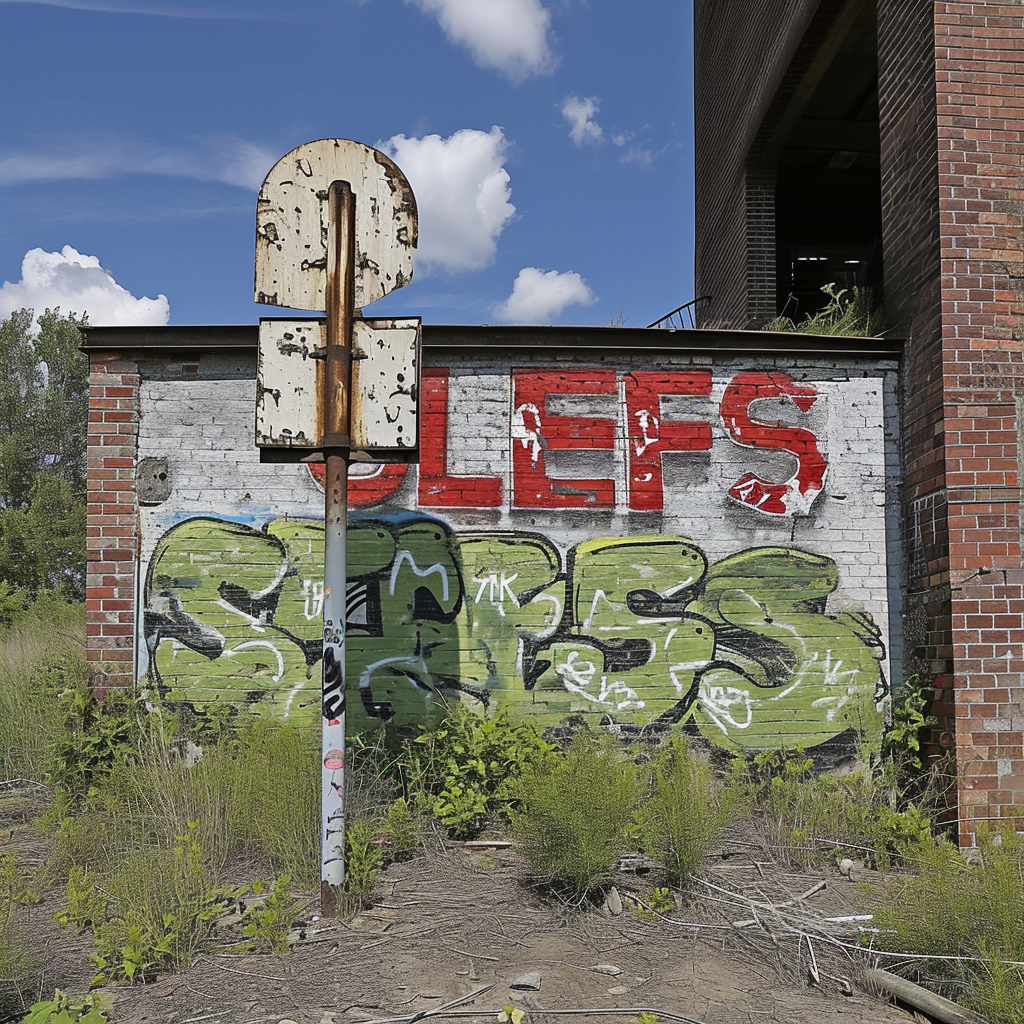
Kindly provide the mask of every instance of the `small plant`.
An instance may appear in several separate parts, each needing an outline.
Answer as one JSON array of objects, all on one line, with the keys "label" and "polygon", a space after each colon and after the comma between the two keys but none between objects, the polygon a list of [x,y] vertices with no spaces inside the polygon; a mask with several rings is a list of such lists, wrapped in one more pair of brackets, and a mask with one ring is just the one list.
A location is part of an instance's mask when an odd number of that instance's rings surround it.
[{"label": "small plant", "polygon": [[[239,922],[239,928],[247,940],[231,948],[237,952],[256,952],[284,954],[289,948],[288,936],[300,905],[289,893],[290,877],[282,874],[276,879],[267,899],[251,903],[244,911]],[[265,890],[262,881],[253,884],[253,893],[259,897]]]},{"label": "small plant", "polygon": [[369,821],[356,819],[348,822],[345,831],[346,854],[344,888],[346,910],[351,913],[371,902],[375,887],[385,863],[385,851],[373,823]]},{"label": "small plant", "polygon": [[522,1009],[514,1006],[513,1004],[509,1003],[498,1012],[497,1017],[499,1024],[521,1024],[526,1018],[526,1012]]},{"label": "small plant", "polygon": [[672,890],[666,887],[657,887],[644,894],[643,903],[637,902],[635,907],[637,916],[640,920],[649,921],[657,921],[659,916],[676,909],[676,902],[675,895]]},{"label": "small plant", "polygon": [[651,856],[663,862],[667,884],[678,887],[685,883],[687,876],[698,871],[728,818],[728,807],[707,763],[691,752],[683,739],[674,739],[654,751],[651,759],[649,793],[638,811],[638,831],[645,850]]},{"label": "small plant", "polygon": [[532,723],[516,721],[508,712],[499,711],[493,718],[482,717],[460,704],[453,706],[442,724],[432,731],[424,731],[410,744],[404,778],[406,790],[412,804],[432,815],[456,838],[464,838],[478,832],[488,814],[508,805],[510,783],[523,769],[552,748]]},{"label": "small plant", "polygon": [[658,1014],[652,1013],[646,1011],[642,1011],[636,1016],[637,1024],[660,1024],[660,1018]]},{"label": "small plant", "polygon": [[54,998],[34,1003],[21,1024],[105,1024],[108,1020],[109,1002],[103,994],[99,993],[90,994],[79,1000],[72,1000],[59,990],[55,990]]},{"label": "small plant", "polygon": [[880,309],[876,307],[871,288],[853,287],[852,294],[846,289],[839,289],[835,283],[829,283],[820,288],[829,300],[822,309],[809,315],[798,324],[784,314],[777,317],[764,326],[764,330],[806,333],[815,335],[872,337],[880,334],[884,327]]},{"label": "small plant", "polygon": [[614,869],[627,844],[627,838],[638,796],[638,776],[636,766],[620,752],[612,737],[596,738],[581,732],[563,754],[553,753],[529,766],[518,779],[513,790],[520,807],[512,812],[512,830],[529,865],[572,901],[580,902]]}]

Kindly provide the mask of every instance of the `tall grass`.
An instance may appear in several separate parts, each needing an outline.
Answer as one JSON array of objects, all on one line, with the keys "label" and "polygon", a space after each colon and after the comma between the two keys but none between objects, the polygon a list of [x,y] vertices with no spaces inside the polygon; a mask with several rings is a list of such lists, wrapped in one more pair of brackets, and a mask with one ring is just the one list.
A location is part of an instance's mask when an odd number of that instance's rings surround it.
[{"label": "tall grass", "polygon": [[740,803],[735,790],[727,790],[715,779],[710,765],[690,750],[685,740],[677,738],[656,749],[652,755],[646,794],[637,813],[638,832],[646,852],[664,864],[666,882],[673,886],[682,886],[689,875],[698,872],[727,822]]},{"label": "tall grass", "polygon": [[931,843],[930,821],[918,805],[894,806],[892,787],[884,776],[874,775],[864,767],[843,773],[815,773],[812,759],[799,750],[781,748],[759,754],[750,762],[737,762],[732,781],[743,790],[770,844],[786,851],[792,860],[810,865],[850,845],[860,847],[863,856],[881,869],[915,862],[919,845]]},{"label": "tall grass", "polygon": [[84,606],[68,604],[56,599],[40,599],[0,632],[0,779],[25,778],[41,782],[49,752],[62,733],[62,713],[58,697],[66,687],[83,684],[86,680]]},{"label": "tall grass", "polygon": [[524,856],[535,871],[571,901],[580,902],[610,874],[628,845],[629,833],[639,793],[637,766],[622,753],[612,737],[596,738],[586,733],[579,733],[563,754],[553,753],[529,765],[515,781],[512,788],[520,806],[512,812],[512,830]]},{"label": "tall grass", "polygon": [[63,865],[88,864],[101,869],[121,863],[131,852],[140,850],[169,851],[194,822],[204,862],[215,876],[226,872],[234,860],[288,875],[299,884],[313,886],[319,871],[320,800],[319,735],[312,731],[260,718],[206,751],[196,764],[189,766],[159,728],[149,729],[136,757],[117,766],[92,795],[81,813],[63,819],[55,843]]},{"label": "tall grass", "polygon": [[878,940],[891,949],[928,956],[962,958],[927,961],[921,967],[927,979],[944,987],[952,996],[981,1012],[989,1024],[1024,1024],[1024,969],[1016,965],[1024,962],[1024,839],[1008,827],[1002,834],[979,834],[978,862],[970,864],[953,844],[941,840],[922,850],[918,873],[898,880],[889,887],[884,905],[876,912],[876,922],[883,930]]}]

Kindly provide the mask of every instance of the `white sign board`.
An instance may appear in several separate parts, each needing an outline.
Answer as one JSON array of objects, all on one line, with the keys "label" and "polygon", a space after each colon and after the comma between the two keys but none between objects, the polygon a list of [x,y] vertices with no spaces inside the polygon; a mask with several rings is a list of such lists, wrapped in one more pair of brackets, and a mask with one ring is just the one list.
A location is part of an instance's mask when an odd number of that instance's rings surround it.
[{"label": "white sign board", "polygon": [[[417,445],[420,327],[420,318],[357,319],[353,323],[352,347],[351,448],[373,454],[415,449]],[[326,324],[319,319],[285,320],[264,318],[260,320],[255,441],[260,448],[295,448],[313,451],[320,448],[323,436],[322,380],[326,339]]]}]

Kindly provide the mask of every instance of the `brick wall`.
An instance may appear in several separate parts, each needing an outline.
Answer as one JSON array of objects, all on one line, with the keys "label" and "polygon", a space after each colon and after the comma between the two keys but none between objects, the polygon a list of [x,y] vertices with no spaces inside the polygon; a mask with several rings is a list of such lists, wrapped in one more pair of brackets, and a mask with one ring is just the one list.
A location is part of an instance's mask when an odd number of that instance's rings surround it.
[{"label": "brick wall", "polygon": [[137,554],[139,540],[135,480],[139,418],[138,394],[139,378],[137,365],[115,353],[93,352],[91,356],[88,444],[87,599],[88,658],[94,685],[100,692],[108,686],[126,686],[134,684],[134,645]]},{"label": "brick wall", "polygon": [[[882,718],[876,705],[900,661],[899,596],[889,582],[901,559],[892,507],[897,435],[895,364],[767,355],[758,360],[674,349],[623,356],[624,342],[609,356],[578,348],[547,354],[427,353],[422,390],[423,464],[354,470],[349,492],[350,724],[365,729],[386,716],[427,724],[440,714],[442,700],[513,706],[549,725],[577,713],[615,721],[623,728],[677,728],[733,750],[803,742],[830,764],[880,740]],[[141,617],[135,624],[139,682],[152,697],[202,708],[221,700],[299,719],[319,715],[323,534],[323,490],[307,466],[261,464],[253,443],[255,352],[138,353],[136,370],[138,506],[115,539],[120,586],[130,586],[137,552]],[[91,631],[96,661],[131,657],[123,637]],[[122,456],[102,447],[121,443],[119,435],[97,435],[94,467]],[[95,401],[102,402],[111,364],[97,357]],[[90,595],[97,625],[105,607]]]},{"label": "brick wall", "polygon": [[882,181],[885,299],[886,316],[906,341],[903,368],[904,537],[908,546],[905,613],[906,673],[916,675],[935,692],[931,711],[940,720],[928,752],[937,756],[953,747],[952,643],[950,606],[941,337],[941,298],[937,152],[935,126],[935,62],[932,0],[881,0],[878,6],[879,105]]},{"label": "brick wall", "polygon": [[[956,739],[961,782],[961,817],[996,817],[1024,804],[1024,580],[1021,557],[1019,400],[1024,393],[1024,370],[1021,357],[1024,271],[1024,102],[1024,10],[1019,3],[935,3],[934,8],[938,177],[942,288],[942,365],[945,455],[956,699]],[[962,842],[972,843],[973,821],[963,823]]]},{"label": "brick wall", "polygon": [[[763,309],[761,301],[753,311],[748,307],[749,265],[757,296],[770,295],[772,308],[775,302],[773,222],[770,241],[757,231],[766,226],[758,200],[764,200],[764,174],[771,176],[772,168],[748,167],[748,155],[785,73],[819,5],[819,0],[760,0],[756,5],[742,0],[708,0],[694,6],[695,82],[715,82],[714,89],[698,89],[695,96],[695,146],[701,158],[696,162],[696,295],[712,294],[712,301],[697,308],[703,325],[742,328]],[[748,227],[748,170],[752,173],[750,203],[754,214]],[[764,276],[770,268],[771,280],[766,285]]]}]

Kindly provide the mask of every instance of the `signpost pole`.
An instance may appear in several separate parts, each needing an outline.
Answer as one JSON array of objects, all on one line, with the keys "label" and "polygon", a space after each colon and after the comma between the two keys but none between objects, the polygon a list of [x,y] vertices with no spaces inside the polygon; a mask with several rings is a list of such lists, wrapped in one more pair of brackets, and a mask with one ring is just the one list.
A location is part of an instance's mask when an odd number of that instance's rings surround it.
[{"label": "signpost pole", "polygon": [[[322,667],[322,726],[321,907],[325,917],[338,913],[346,874],[345,851],[347,558],[346,551],[348,471],[353,449],[362,457],[409,461],[418,451],[419,318],[363,319],[361,309],[411,281],[418,235],[416,198],[400,169],[384,154],[352,139],[321,139],[298,146],[280,158],[266,176],[257,199],[254,298],[258,303],[325,312],[327,321],[267,319],[260,320],[255,436],[262,462],[305,462],[321,454],[326,465]],[[362,350],[353,373],[352,349],[354,337]]]},{"label": "signpost pole", "polygon": [[346,529],[349,449],[350,445],[351,338],[354,309],[355,203],[349,183],[336,181],[330,184],[326,295],[326,351],[323,400],[324,418],[323,450],[326,466],[325,491],[325,567],[323,617],[324,621],[322,674],[323,724],[321,911],[324,916],[336,914],[345,874],[345,730],[347,578]]}]

